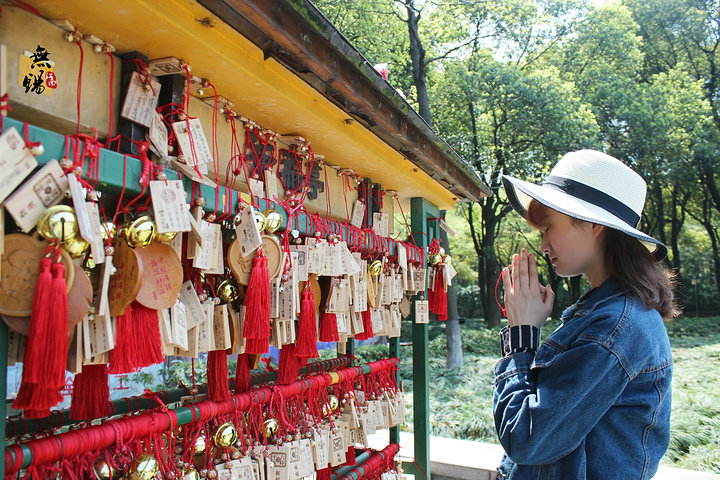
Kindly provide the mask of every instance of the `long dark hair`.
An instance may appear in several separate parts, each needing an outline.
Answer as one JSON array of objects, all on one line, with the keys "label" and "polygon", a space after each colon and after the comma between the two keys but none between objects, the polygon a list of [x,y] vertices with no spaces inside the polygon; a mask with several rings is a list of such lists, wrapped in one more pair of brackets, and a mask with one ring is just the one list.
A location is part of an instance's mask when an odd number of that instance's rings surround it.
[{"label": "long dark hair", "polygon": [[[639,299],[646,309],[656,309],[665,320],[678,316],[681,312],[676,303],[674,294],[676,283],[675,273],[662,263],[657,261],[651,252],[639,240],[613,228],[606,227],[604,233],[605,263],[610,275],[619,285],[626,295]],[[545,215],[544,209],[550,208],[533,199],[528,206],[527,213],[527,220],[533,227],[540,229],[542,220]],[[575,225],[580,224],[584,221],[571,217]]]}]

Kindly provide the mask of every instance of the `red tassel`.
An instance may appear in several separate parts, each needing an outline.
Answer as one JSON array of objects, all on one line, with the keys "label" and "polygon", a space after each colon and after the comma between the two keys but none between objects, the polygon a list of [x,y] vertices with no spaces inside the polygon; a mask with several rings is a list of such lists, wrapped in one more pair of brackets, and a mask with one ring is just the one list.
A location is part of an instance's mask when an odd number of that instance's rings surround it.
[{"label": "red tassel", "polygon": [[109,373],[114,374],[130,373],[147,366],[159,363],[164,360],[161,342],[158,311],[144,306],[135,300],[128,308],[124,315],[117,317],[117,328],[115,346],[111,353],[109,367]]},{"label": "red tassel", "polygon": [[356,459],[354,446],[350,446],[346,452],[346,462],[343,466],[354,467],[356,464]]},{"label": "red tassel", "polygon": [[303,367],[306,362],[306,359],[298,356],[296,352],[296,344],[288,344],[283,346],[280,350],[278,371],[275,383],[278,385],[287,385],[297,380],[299,375],[299,369]]},{"label": "red tassel", "polygon": [[355,339],[360,340],[367,340],[374,337],[371,314],[370,308],[361,313],[363,324],[363,332],[355,335]]},{"label": "red tassel", "polygon": [[230,394],[228,377],[227,354],[225,350],[213,350],[208,353],[207,368],[207,378],[208,396],[210,400],[218,402],[230,400]]},{"label": "red tassel", "polygon": [[339,341],[339,335],[337,325],[337,319],[336,314],[322,311],[320,315],[320,325],[319,340],[322,342],[335,342]]},{"label": "red tassel", "polygon": [[[270,289],[267,257],[260,250],[253,260],[253,265],[245,298],[245,321],[243,329],[243,337],[247,339],[269,339],[270,333]],[[269,350],[266,349],[261,352],[256,352],[248,351],[248,353],[265,353]]]},{"label": "red tassel", "polygon": [[239,354],[237,361],[236,371],[235,388],[234,393],[244,393],[250,390],[251,384],[251,379],[249,359],[249,355],[245,353],[246,354]]},{"label": "red tassel", "polygon": [[447,294],[444,288],[443,273],[442,269],[438,269],[434,284],[434,289],[432,297],[431,310],[438,315],[439,322],[447,320]]},{"label": "red tassel", "polygon": [[83,366],[82,372],[76,375],[73,385],[73,393],[70,411],[70,418],[74,420],[88,420],[108,417],[114,413],[114,408],[112,404],[109,400],[110,394],[108,380],[108,368],[106,364],[100,364],[96,365],[89,365]]},{"label": "red tassel", "polygon": [[326,467],[328,468],[321,469],[316,471],[317,477],[316,475],[316,480],[331,480],[332,472],[332,467]]},{"label": "red tassel", "polygon": [[256,354],[260,355],[269,352],[269,336],[268,338],[256,339],[247,339],[246,342],[245,352],[248,354]]},{"label": "red tassel", "polygon": [[314,298],[314,294],[307,281],[305,288],[302,293],[302,299],[295,352],[295,355],[304,358],[315,358],[319,356],[317,348],[317,328]]},{"label": "red tassel", "polygon": [[50,409],[63,399],[60,391],[65,385],[65,368],[67,361],[67,293],[65,279],[65,266],[61,263],[52,264],[51,258],[41,258],[40,263],[40,271],[34,294],[29,335],[24,358],[23,382],[12,408],[27,410],[25,414],[30,418],[40,418],[49,414]]}]

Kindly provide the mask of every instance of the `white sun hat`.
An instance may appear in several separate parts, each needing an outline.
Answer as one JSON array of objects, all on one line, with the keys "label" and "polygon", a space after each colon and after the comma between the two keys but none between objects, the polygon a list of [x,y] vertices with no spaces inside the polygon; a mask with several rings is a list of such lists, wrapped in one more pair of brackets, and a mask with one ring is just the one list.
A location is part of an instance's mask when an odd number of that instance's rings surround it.
[{"label": "white sun hat", "polygon": [[637,229],[641,217],[646,195],[646,184],[642,177],[618,159],[598,151],[588,149],[568,153],[561,158],[541,186],[504,175],[503,180],[510,205],[525,218],[529,203],[533,199],[550,208],[571,217],[616,229],[642,241],[659,261],[667,256],[667,247],[659,241]]}]

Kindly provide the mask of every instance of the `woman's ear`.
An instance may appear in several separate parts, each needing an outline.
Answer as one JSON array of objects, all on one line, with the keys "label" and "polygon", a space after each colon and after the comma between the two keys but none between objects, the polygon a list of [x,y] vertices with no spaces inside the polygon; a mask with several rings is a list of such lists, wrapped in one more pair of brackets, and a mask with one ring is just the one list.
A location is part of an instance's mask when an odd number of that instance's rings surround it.
[{"label": "woman's ear", "polygon": [[593,238],[599,238],[600,235],[604,232],[606,227],[602,225],[593,223],[592,226],[592,232]]}]

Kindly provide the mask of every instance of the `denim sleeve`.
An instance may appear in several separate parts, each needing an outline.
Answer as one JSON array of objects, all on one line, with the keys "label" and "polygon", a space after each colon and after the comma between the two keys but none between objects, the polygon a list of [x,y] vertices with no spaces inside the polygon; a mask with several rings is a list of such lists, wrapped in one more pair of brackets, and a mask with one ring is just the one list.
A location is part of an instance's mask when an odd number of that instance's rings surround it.
[{"label": "denim sleeve", "polygon": [[502,359],[496,364],[493,409],[497,433],[506,453],[516,464],[535,465],[553,463],[574,450],[613,404],[630,380],[614,354],[599,344],[590,342],[572,348],[553,357],[541,367],[531,368],[535,355],[531,353],[518,353]]}]

